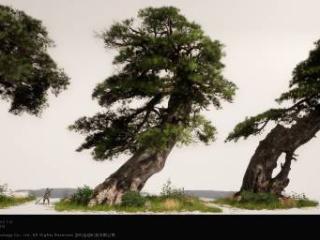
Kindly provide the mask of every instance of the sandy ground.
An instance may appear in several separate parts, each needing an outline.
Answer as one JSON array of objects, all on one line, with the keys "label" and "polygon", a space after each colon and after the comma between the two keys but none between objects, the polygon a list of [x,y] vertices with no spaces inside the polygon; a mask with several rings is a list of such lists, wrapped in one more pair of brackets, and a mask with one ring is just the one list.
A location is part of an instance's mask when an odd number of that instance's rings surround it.
[{"label": "sandy ground", "polygon": [[[38,214],[42,215],[63,214],[97,214],[101,215],[114,214],[126,214],[128,213],[106,212],[81,212],[77,211],[67,212],[59,212],[54,210],[53,204],[60,199],[51,199],[50,205],[36,204],[36,201],[29,202],[21,205],[8,208],[4,209],[0,209],[0,214],[13,214],[31,215]],[[214,215],[225,214],[284,214],[320,214],[320,206],[316,207],[300,209],[295,208],[286,210],[246,210],[233,208],[225,206],[224,207],[218,206],[224,211],[221,213],[213,213]],[[184,213],[177,213],[180,214],[202,214],[204,213],[194,212],[190,213],[189,211]],[[142,214],[154,214],[152,213],[139,213]],[[215,207],[215,204],[209,204]],[[206,200],[213,200],[211,199],[203,199]],[[176,213],[170,213],[173,214],[178,214]]]}]

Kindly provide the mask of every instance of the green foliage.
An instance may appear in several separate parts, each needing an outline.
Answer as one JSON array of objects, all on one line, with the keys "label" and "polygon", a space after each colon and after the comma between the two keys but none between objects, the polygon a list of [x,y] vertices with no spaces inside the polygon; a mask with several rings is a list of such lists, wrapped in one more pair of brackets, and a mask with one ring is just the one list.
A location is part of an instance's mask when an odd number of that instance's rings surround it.
[{"label": "green foliage", "polygon": [[72,202],[79,204],[88,204],[91,197],[93,193],[93,191],[90,187],[85,185],[86,186],[80,187],[79,187],[75,193],[70,198]]},{"label": "green foliage", "polygon": [[254,193],[245,191],[241,193],[241,198],[240,202],[245,203],[249,202],[257,204],[261,203],[270,204],[274,203],[279,201],[278,197],[273,194],[269,193]]},{"label": "green foliage", "polygon": [[277,122],[285,120],[284,116],[285,112],[286,114],[285,109],[272,109],[253,117],[247,117],[244,121],[237,124],[234,129],[228,136],[226,140],[227,141],[232,141],[232,140],[236,141],[240,138],[242,137],[245,139],[249,137],[251,135],[256,135],[261,133],[261,132],[270,121],[274,121]]},{"label": "green foliage", "polygon": [[296,204],[298,208],[307,207],[313,207],[318,206],[318,202],[313,200],[308,199],[304,193],[301,194],[293,193],[289,195],[289,199],[290,198],[296,201]]},{"label": "green foliage", "polygon": [[123,195],[121,205],[125,207],[143,207],[145,205],[146,199],[142,196],[141,196],[139,192],[132,191],[128,191],[130,192],[127,192]]},{"label": "green foliage", "polygon": [[0,5],[0,96],[4,99],[11,102],[10,112],[17,114],[24,112],[37,115],[47,104],[47,98],[49,88],[53,94],[57,95],[69,85],[69,79],[62,70],[58,68],[56,64],[47,53],[47,49],[53,45],[53,41],[48,38],[48,34],[41,22],[25,14],[24,12]]},{"label": "green foliage", "polygon": [[319,104],[320,90],[320,83],[319,79],[320,75],[320,41],[316,41],[314,49],[310,51],[308,58],[297,65],[294,70],[292,79],[290,82],[290,87],[291,89],[287,92],[283,93],[277,100],[281,103],[281,102],[290,100],[294,102],[303,101],[304,103],[303,107],[306,108],[314,107],[315,105]]},{"label": "green foliage", "polygon": [[215,140],[215,136],[217,132],[215,127],[213,126],[209,120],[208,120],[203,116],[199,114],[194,114],[190,119],[189,124],[187,128],[185,128],[184,135],[183,134],[185,140],[184,141],[180,140],[181,143],[188,144],[195,141],[193,140],[196,139],[206,144],[210,144],[209,143],[214,141]]},{"label": "green foliage", "polygon": [[192,142],[192,137],[188,131],[189,129],[183,126],[178,126],[171,124],[165,124],[163,128],[152,128],[145,131],[140,134],[137,138],[138,146],[150,148],[148,149],[165,149],[172,138],[176,139],[181,145],[186,145]]},{"label": "green foliage", "polygon": [[252,135],[260,134],[269,122],[275,122],[279,124],[291,124],[303,116],[319,108],[320,94],[320,41],[315,42],[315,48],[310,52],[308,58],[297,65],[292,74],[292,78],[289,85],[290,89],[286,92],[282,93],[280,97],[276,101],[280,104],[286,101],[291,101],[293,104],[288,108],[272,109],[253,117],[248,118],[236,125],[234,129],[227,138],[226,141],[237,140],[242,137],[246,138]]},{"label": "green foliage", "polygon": [[101,83],[94,89],[93,96],[106,111],[93,116],[81,118],[72,125],[70,129],[86,135],[85,141],[77,150],[93,149],[92,153],[96,160],[111,159],[121,153],[133,153],[142,148],[159,148],[166,147],[171,140],[183,145],[198,140],[207,144],[213,140],[216,131],[209,121],[200,115],[201,111],[213,105],[217,108],[221,108],[221,101],[231,101],[236,89],[235,85],[222,77],[223,65],[221,61],[223,56],[222,45],[219,41],[213,41],[205,34],[199,25],[186,19],[176,7],[161,7],[159,8],[147,8],[139,11],[137,19],[132,18],[113,24],[108,31],[102,33],[101,36],[107,48],[118,50],[113,62],[118,67],[119,71]]},{"label": "green foliage", "polygon": [[318,202],[307,199],[303,194],[303,197],[297,195],[286,197],[279,198],[279,197],[271,193],[259,193],[247,192],[243,192],[237,197],[225,198],[214,201],[213,203],[230,205],[234,207],[253,210],[270,209],[270,210],[277,209],[301,208],[304,207],[313,207],[318,205]]}]

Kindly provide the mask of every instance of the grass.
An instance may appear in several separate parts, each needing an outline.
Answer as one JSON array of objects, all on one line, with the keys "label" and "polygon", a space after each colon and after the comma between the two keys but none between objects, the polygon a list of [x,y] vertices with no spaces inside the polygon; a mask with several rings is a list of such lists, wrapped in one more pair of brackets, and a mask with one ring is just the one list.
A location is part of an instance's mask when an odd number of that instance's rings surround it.
[{"label": "grass", "polygon": [[2,195],[0,195],[0,209],[18,205],[34,200],[35,200],[35,198],[34,196],[24,197],[14,197]]},{"label": "grass", "polygon": [[238,197],[232,197],[219,199],[214,201],[214,203],[224,205],[229,205],[233,207],[252,210],[260,210],[265,209],[269,210],[280,209],[300,208],[309,207],[314,207],[318,205],[318,202],[309,199],[304,196],[306,195],[297,195],[286,197],[280,198],[272,194],[268,193],[260,193],[244,192]]},{"label": "grass", "polygon": [[207,206],[205,202],[195,197],[183,196],[177,197],[151,196],[145,196],[145,205],[138,207],[117,205],[113,206],[107,205],[97,205],[89,208],[86,204],[76,203],[69,200],[62,200],[55,204],[55,210],[60,211],[107,211],[126,212],[130,213],[147,212],[161,213],[172,212],[193,212],[195,211],[200,212],[215,213],[223,211],[216,207]]},{"label": "grass", "polygon": [[115,205],[111,206],[106,204],[89,207],[87,205],[94,191],[88,186],[79,187],[75,193],[70,197],[62,200],[55,204],[55,210],[60,211],[88,211],[123,212],[132,213],[151,212],[158,213],[181,212],[193,212],[214,213],[223,211],[219,208],[207,205],[209,204],[196,197],[189,196],[185,194],[183,189],[177,189],[172,187],[170,179],[164,185],[160,194],[160,196],[152,195],[143,196],[138,192],[130,191],[125,193],[122,197],[122,203],[119,205]]}]

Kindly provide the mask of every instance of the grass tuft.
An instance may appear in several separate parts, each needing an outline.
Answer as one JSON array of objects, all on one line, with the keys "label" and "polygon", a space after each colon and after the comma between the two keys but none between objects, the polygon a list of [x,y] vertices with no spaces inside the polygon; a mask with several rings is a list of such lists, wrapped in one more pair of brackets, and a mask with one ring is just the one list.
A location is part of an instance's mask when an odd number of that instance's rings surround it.
[{"label": "grass tuft", "polygon": [[214,201],[214,203],[224,205],[229,205],[233,207],[252,210],[261,210],[265,209],[269,210],[280,209],[301,208],[306,207],[314,207],[318,205],[318,202],[306,198],[304,194],[300,195],[296,195],[285,197],[280,198],[270,193],[262,193],[242,192],[239,196],[235,197],[231,197],[219,199]]}]

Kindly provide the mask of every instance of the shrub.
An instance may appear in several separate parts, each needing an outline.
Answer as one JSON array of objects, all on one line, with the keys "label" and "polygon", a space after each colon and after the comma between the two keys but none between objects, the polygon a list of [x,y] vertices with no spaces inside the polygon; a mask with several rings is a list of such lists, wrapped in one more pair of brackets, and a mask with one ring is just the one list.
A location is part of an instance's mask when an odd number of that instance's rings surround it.
[{"label": "shrub", "polygon": [[173,187],[171,182],[170,179],[163,185],[160,195],[161,196],[167,198],[181,198],[185,197],[184,190],[185,189],[181,189],[175,188]]},{"label": "shrub", "polygon": [[93,191],[90,187],[85,185],[86,186],[80,187],[79,187],[75,193],[71,196],[71,201],[78,204],[88,204],[91,197],[93,193]]},{"label": "shrub", "polygon": [[291,194],[288,194],[288,197],[293,199],[300,200],[306,200],[307,198],[305,194],[304,193],[298,194],[300,193],[291,192]]},{"label": "shrub", "polygon": [[132,207],[143,207],[145,205],[146,199],[137,192],[132,191],[128,191],[130,192],[125,193],[122,198],[121,206]]},{"label": "shrub", "polygon": [[241,198],[240,202],[244,202],[259,203],[266,203],[264,204],[279,202],[279,198],[275,195],[270,193],[260,193],[246,192],[246,191],[241,193]]}]

